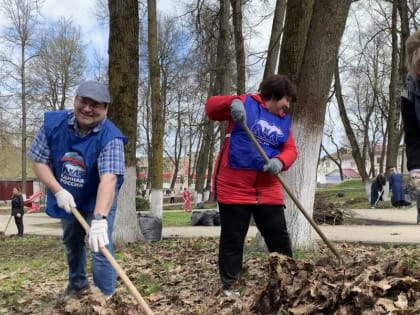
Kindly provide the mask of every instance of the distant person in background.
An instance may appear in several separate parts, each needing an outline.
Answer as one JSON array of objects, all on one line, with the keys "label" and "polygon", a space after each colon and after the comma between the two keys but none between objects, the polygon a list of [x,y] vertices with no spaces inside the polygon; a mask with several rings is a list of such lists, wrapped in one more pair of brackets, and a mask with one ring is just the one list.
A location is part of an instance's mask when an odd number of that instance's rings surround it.
[{"label": "distant person in background", "polygon": [[389,189],[392,193],[391,202],[394,207],[401,207],[406,205],[405,197],[404,195],[404,191],[403,178],[401,174],[397,172],[397,168],[393,167],[391,169],[390,167],[389,182]]},{"label": "distant person in background", "polygon": [[401,109],[405,138],[407,162],[407,168],[410,174],[410,181],[408,185],[408,190],[413,200],[416,200],[417,206],[417,224],[420,224],[420,135],[420,29],[409,36],[405,44],[406,48],[406,65],[408,72],[406,80],[405,88],[402,92],[401,97]]},{"label": "distant person in background", "polygon": [[190,212],[192,211],[191,198],[191,192],[186,188],[184,188],[182,195],[184,202],[184,209],[186,212]]},{"label": "distant person in background", "polygon": [[386,183],[385,177],[381,174],[380,173],[372,183],[371,186],[371,196],[370,200],[371,208],[375,208],[378,203],[378,202],[382,200],[383,190],[384,187]]},{"label": "distant person in background", "polygon": [[24,209],[24,202],[23,197],[19,188],[15,187],[13,189],[13,193],[11,202],[12,208],[11,210],[11,214],[14,218],[18,233],[17,234],[18,237],[23,237],[24,227],[23,223]]},{"label": "distant person in background", "polygon": [[172,189],[170,192],[170,201],[171,205],[173,203],[175,203],[175,191]]}]

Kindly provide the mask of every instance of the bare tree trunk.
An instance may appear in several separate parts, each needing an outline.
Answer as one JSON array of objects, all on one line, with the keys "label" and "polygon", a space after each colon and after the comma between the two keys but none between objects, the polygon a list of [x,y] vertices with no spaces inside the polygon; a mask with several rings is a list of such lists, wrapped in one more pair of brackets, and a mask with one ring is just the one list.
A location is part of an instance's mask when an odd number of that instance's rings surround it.
[{"label": "bare tree trunk", "polygon": [[391,74],[389,88],[389,103],[387,127],[388,131],[388,141],[386,156],[386,169],[397,166],[397,158],[400,140],[400,131],[401,127],[400,120],[400,103],[396,96],[398,81],[399,62],[398,59],[398,45],[397,22],[398,9],[397,4],[393,0],[392,11],[392,25],[391,29],[392,49],[391,70]]},{"label": "bare tree trunk", "polygon": [[[299,76],[299,71],[301,71],[301,65],[304,53],[306,43],[306,39],[313,8],[313,0],[306,0],[302,1],[298,0],[289,0],[287,3],[287,11],[282,44],[281,48],[279,64],[279,73],[287,75],[295,85],[297,84]],[[254,251],[258,249],[262,251],[267,248],[263,238],[259,231],[248,249]],[[291,111],[292,113],[294,109],[292,105]]]},{"label": "bare tree trunk", "polygon": [[342,165],[342,160],[340,151],[337,145],[334,142],[336,149],[336,157],[332,156],[327,150],[321,142],[321,150],[323,150],[326,154],[326,155],[337,167],[339,171],[341,181],[345,180],[344,179],[344,175]]},{"label": "bare tree trunk", "polygon": [[116,244],[121,244],[138,240],[142,237],[137,220],[136,207],[136,150],[137,128],[138,83],[139,69],[138,63],[139,59],[139,23],[138,4],[137,0],[108,0],[110,19],[109,50],[109,84],[112,102],[109,109],[110,118],[128,138],[128,143],[125,150],[126,168],[125,181],[120,191],[114,229],[113,237]]},{"label": "bare tree trunk", "polygon": [[404,85],[407,73],[407,69],[405,65],[405,57],[406,53],[405,48],[405,43],[410,34],[408,12],[407,0],[398,0],[398,8],[400,16],[401,25],[400,48],[399,77],[400,81],[399,83],[401,89]]},{"label": "bare tree trunk", "polygon": [[163,195],[162,191],[163,183],[163,141],[164,125],[163,106],[160,91],[160,68],[158,59],[157,30],[156,0],[147,0],[148,12],[148,35],[149,57],[149,68],[151,87],[152,124],[152,156],[150,168],[151,168],[151,190],[150,199],[151,211],[153,215],[162,218],[163,210]]},{"label": "bare tree trunk", "polygon": [[308,30],[313,10],[314,0],[287,0],[287,6],[286,17],[284,27],[280,56],[278,73],[287,75],[293,83],[297,84],[298,80],[305,49]]},{"label": "bare tree trunk", "polygon": [[[299,147],[298,157],[292,168],[285,175],[285,179],[297,197],[308,212],[312,215],[315,193],[318,156],[322,137],[327,100],[335,65],[335,61],[351,3],[351,0],[336,1],[332,0],[319,0],[315,1],[300,71],[298,85],[298,103],[294,105],[292,128],[298,149]],[[287,198],[287,206],[286,217],[289,224],[292,242],[296,248],[310,248],[314,246],[311,226],[301,214],[296,206]],[[299,19],[294,22],[296,26],[302,23]],[[286,42],[291,39],[287,37]],[[325,16],[330,17],[325,20]]]},{"label": "bare tree trunk", "polygon": [[358,172],[361,177],[362,181],[365,183],[369,182],[369,176],[366,171],[366,160],[360,151],[356,136],[352,128],[350,121],[348,117],[343,99],[339,72],[338,61],[338,55],[335,64],[335,68],[334,73],[335,81],[334,85],[336,98],[342,123],[344,127],[346,135],[349,141],[352,150],[351,154],[356,164]]},{"label": "bare tree trunk", "polygon": [[[0,0],[0,7],[3,12],[8,28],[7,34],[1,39],[20,50],[20,59],[17,64],[13,61],[11,56],[1,56],[6,60],[13,65],[12,73],[8,76],[17,78],[15,84],[16,87],[20,87],[19,95],[21,108],[21,119],[20,123],[21,139],[21,184],[22,193],[26,194],[27,170],[27,89],[26,85],[27,79],[26,67],[28,62],[33,56],[28,56],[29,48],[35,44],[36,26],[39,22],[39,0],[30,1]],[[16,69],[19,69],[18,73],[15,73]]]},{"label": "bare tree trunk", "polygon": [[277,63],[280,50],[280,40],[283,29],[286,7],[286,0],[277,0],[274,14],[271,32],[268,50],[267,55],[267,60],[265,66],[264,73],[264,77],[270,74],[274,74],[276,70]]},{"label": "bare tree trunk", "polygon": [[194,204],[200,203],[203,199],[203,193],[205,186],[205,174],[208,169],[209,159],[209,152],[211,151],[211,147],[212,143],[211,139],[214,138],[214,121],[211,121],[207,118],[205,118],[203,143],[200,147],[199,156],[197,160],[197,179],[195,189],[197,196],[194,200]]},{"label": "bare tree trunk", "polygon": [[233,11],[233,19],[234,33],[235,43],[236,65],[236,76],[237,78],[236,83],[237,89],[237,94],[241,94],[245,93],[246,88],[245,87],[246,80],[245,69],[246,71],[245,65],[244,40],[242,30],[242,0],[231,0],[232,7]]},{"label": "bare tree trunk", "polygon": [[[217,52],[215,84],[214,86],[213,95],[225,95],[229,93],[229,80],[230,76],[228,74],[230,68],[229,49],[229,18],[230,4],[229,0],[220,0],[219,37],[218,36]],[[214,121],[211,121],[205,116],[204,128],[203,132],[204,136],[203,141],[202,148],[198,157],[197,170],[197,178],[196,185],[197,197],[195,201],[202,200],[202,196],[205,182],[204,174],[208,168],[210,147],[214,136]]]},{"label": "bare tree trunk", "polygon": [[27,170],[27,155],[26,157],[27,145],[27,116],[26,87],[26,75],[25,68],[26,70],[25,53],[25,49],[26,45],[21,45],[21,66],[20,70],[21,88],[21,109],[22,113],[21,126],[21,165],[22,173],[21,171],[22,187],[22,193],[26,194]]}]

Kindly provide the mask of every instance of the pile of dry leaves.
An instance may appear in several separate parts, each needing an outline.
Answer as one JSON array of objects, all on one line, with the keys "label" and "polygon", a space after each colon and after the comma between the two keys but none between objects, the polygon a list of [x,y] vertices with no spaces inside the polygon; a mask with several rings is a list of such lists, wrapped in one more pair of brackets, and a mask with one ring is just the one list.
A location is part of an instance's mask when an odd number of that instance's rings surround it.
[{"label": "pile of dry leaves", "polygon": [[345,262],[344,264],[333,263],[333,259],[325,257],[309,261],[297,261],[283,255],[271,254],[270,261],[269,281],[266,289],[259,295],[253,309],[258,314],[340,314],[344,315],[365,314],[420,314],[420,273],[413,264],[413,259],[417,260],[418,252],[404,248],[396,248],[386,251],[387,255],[378,253],[377,248],[343,246]]},{"label": "pile of dry leaves", "polygon": [[[314,252],[296,260],[276,255],[269,256],[259,253],[247,254],[245,258],[244,280],[241,289],[241,297],[225,297],[221,294],[217,266],[218,239],[208,238],[193,239],[171,239],[153,243],[138,243],[117,250],[117,261],[156,315],[199,314],[332,314],[420,314],[420,276],[417,263],[420,252],[414,247],[395,247],[391,248],[338,243],[334,245],[346,263],[342,264],[321,244]],[[66,262],[58,241],[45,245],[42,238],[26,249],[24,240],[17,241],[20,249],[7,259],[23,263],[19,269],[1,268],[6,265],[6,257],[0,256],[0,314],[144,314],[123,283],[119,283],[117,291],[110,300],[106,301],[100,292],[93,287],[76,298],[56,300],[56,296],[66,285]],[[43,260],[44,265],[31,266],[31,260]],[[1,247],[5,249],[10,242],[6,240]],[[3,287],[7,282],[8,288]]]}]

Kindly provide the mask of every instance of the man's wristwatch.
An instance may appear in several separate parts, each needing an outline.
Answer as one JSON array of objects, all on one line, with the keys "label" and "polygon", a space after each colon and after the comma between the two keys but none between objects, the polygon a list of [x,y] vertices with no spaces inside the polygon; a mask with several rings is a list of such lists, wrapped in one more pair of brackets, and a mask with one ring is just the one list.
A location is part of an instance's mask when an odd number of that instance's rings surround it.
[{"label": "man's wristwatch", "polygon": [[96,220],[100,220],[105,219],[108,217],[104,215],[103,215],[100,213],[96,213],[95,215],[94,213],[94,219]]}]

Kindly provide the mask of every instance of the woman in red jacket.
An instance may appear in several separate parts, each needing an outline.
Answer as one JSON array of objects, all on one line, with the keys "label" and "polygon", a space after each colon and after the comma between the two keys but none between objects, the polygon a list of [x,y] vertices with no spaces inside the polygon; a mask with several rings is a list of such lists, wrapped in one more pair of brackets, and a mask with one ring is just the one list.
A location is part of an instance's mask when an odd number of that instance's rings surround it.
[{"label": "woman in red jacket", "polygon": [[[296,89],[285,75],[270,75],[261,82],[258,94],[245,94],[238,96],[213,96],[208,99],[205,106],[206,113],[211,120],[228,121],[227,134],[215,165],[215,170],[213,176],[213,194],[218,202],[221,222],[221,232],[219,248],[219,271],[225,295],[239,295],[238,291],[232,290],[232,285],[241,278],[244,242],[252,215],[259,230],[265,241],[270,252],[278,252],[292,257],[291,245],[284,214],[284,199],[281,185],[276,176],[279,172],[287,170],[297,158],[297,152],[291,129],[291,117],[286,114],[291,102],[296,96]],[[245,122],[270,159],[270,163],[265,162],[241,126]]]},{"label": "woman in red jacket", "polygon": [[192,212],[191,197],[191,192],[186,188],[184,188],[182,195],[184,202],[184,210],[187,212]]}]

